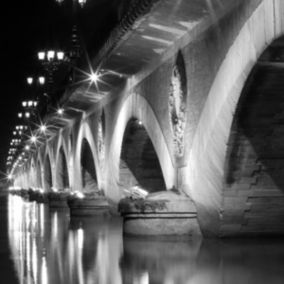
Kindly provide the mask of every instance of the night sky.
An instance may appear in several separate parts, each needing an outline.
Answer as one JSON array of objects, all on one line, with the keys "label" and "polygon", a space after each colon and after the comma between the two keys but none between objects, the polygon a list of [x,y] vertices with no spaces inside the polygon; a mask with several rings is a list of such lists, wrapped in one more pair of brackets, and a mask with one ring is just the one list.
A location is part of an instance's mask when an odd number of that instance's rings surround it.
[{"label": "night sky", "polygon": [[58,5],[55,0],[33,0],[15,1],[7,0],[6,3],[1,4],[1,25],[2,29],[1,38],[1,90],[0,117],[0,129],[1,133],[0,148],[0,171],[5,172],[7,155],[10,141],[12,138],[12,132],[16,124],[22,123],[17,117],[17,113],[22,110],[21,104],[22,100],[29,97],[29,87],[26,83],[26,77],[30,75],[34,75],[38,72],[39,64],[36,56],[39,49],[50,47],[64,49],[70,48],[72,25],[76,23],[80,31],[82,43],[86,48],[87,53],[92,57],[101,46],[111,30],[116,24],[118,20],[118,3],[122,0],[87,0],[87,4],[81,9],[77,9],[77,12],[72,9],[72,0],[65,0],[64,4]]}]

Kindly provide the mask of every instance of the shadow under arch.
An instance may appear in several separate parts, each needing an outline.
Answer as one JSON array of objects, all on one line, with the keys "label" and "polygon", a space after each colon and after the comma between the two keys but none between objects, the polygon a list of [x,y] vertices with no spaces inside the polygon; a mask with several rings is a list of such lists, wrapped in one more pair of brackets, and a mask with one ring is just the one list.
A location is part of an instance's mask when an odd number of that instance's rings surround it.
[{"label": "shadow under arch", "polygon": [[116,202],[122,197],[122,193],[119,188],[120,158],[124,134],[128,122],[132,117],[136,117],[142,124],[150,138],[158,158],[165,184],[166,189],[171,189],[176,183],[176,174],[174,164],[164,137],[159,123],[151,107],[145,98],[136,93],[128,96],[123,103],[119,111],[114,128],[114,129],[107,155],[108,163],[108,171],[110,183],[108,187],[111,187],[107,195]]},{"label": "shadow under arch", "polygon": [[[284,234],[284,211],[283,207],[284,201],[284,120],[284,98],[283,94],[284,88],[284,71],[280,65],[284,63],[284,36],[275,40],[264,52],[258,61],[246,83],[237,106],[233,122],[230,133],[228,148],[226,159],[225,194],[231,190],[243,191],[243,197],[250,206],[243,213],[241,228],[243,232],[273,234]],[[232,209],[226,206],[225,216],[231,213]]]},{"label": "shadow under arch", "polygon": [[71,130],[66,139],[66,143],[67,151],[68,153],[72,153],[74,145],[73,139],[74,141],[74,135],[72,131]]},{"label": "shadow under arch", "polygon": [[65,190],[69,188],[70,187],[69,178],[68,168],[67,163],[66,156],[62,145],[59,150],[57,159],[56,176],[57,186],[59,190]]},{"label": "shadow under arch", "polygon": [[50,192],[53,186],[52,173],[52,172],[50,159],[49,154],[46,154],[45,160],[44,163],[44,181],[45,191]]},{"label": "shadow under arch", "polygon": [[100,163],[100,167],[104,167],[105,151],[105,142],[106,124],[105,111],[103,107],[102,109],[98,119],[97,130],[97,146],[99,159]]},{"label": "shadow under arch", "polygon": [[36,183],[37,187],[42,188],[43,188],[42,177],[42,168],[40,160],[37,161],[36,177]]},{"label": "shadow under arch", "polygon": [[84,191],[90,192],[94,191],[98,191],[98,187],[95,163],[90,145],[87,139],[83,137],[81,144],[81,154],[80,156],[81,174],[83,190]]},{"label": "shadow under arch", "polygon": [[[76,140],[74,147],[75,152],[74,161],[74,178],[73,176],[75,186],[84,190],[87,190],[88,188],[83,189],[88,183],[86,179],[83,178],[93,178],[89,180],[94,187],[88,189],[95,190],[101,190],[102,186],[101,181],[100,171],[98,169],[97,165],[99,164],[97,154],[97,150],[93,134],[89,125],[87,121],[83,121],[80,126],[79,131],[77,135]],[[91,158],[92,162],[88,162]],[[86,154],[86,150],[88,153],[90,154]],[[93,174],[88,173],[86,172],[90,172]],[[88,161],[87,163],[86,158]]]},{"label": "shadow under arch", "polygon": [[[280,25],[281,11],[284,3],[280,1],[273,2],[264,0],[250,16],[250,17],[242,26],[236,38],[230,47],[215,77],[202,110],[194,136],[192,146],[186,157],[188,161],[187,174],[188,193],[196,204],[199,222],[204,235],[219,235],[222,228],[221,217],[225,205],[224,194],[225,162],[228,142],[234,114],[239,98],[249,74],[255,65],[259,57],[268,45],[276,38],[283,34],[283,30],[284,26]],[[232,232],[239,227],[226,227]],[[276,2],[279,7],[276,12],[274,5]]]},{"label": "shadow under arch", "polygon": [[34,158],[31,158],[30,165],[30,183],[32,187],[37,187],[36,175],[37,173],[35,162]]},{"label": "shadow under arch", "polygon": [[166,187],[160,164],[151,140],[145,128],[139,120],[135,118],[131,118],[128,122],[125,130],[122,144],[119,174],[119,186],[126,189],[130,189],[136,186],[141,187],[150,193],[159,191],[166,190]]}]

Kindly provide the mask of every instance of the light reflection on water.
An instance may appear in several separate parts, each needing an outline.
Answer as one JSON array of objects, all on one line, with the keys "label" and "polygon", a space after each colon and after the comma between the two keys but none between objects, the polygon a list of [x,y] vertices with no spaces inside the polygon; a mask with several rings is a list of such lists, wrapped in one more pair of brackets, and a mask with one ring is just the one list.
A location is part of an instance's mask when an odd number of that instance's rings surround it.
[{"label": "light reflection on water", "polygon": [[139,238],[122,238],[121,220],[116,219],[84,218],[70,220],[68,211],[51,211],[46,205],[27,202],[16,196],[10,196],[8,202],[8,227],[10,249],[20,284],[55,284],[59,283],[82,284],[123,284],[184,284],[257,283],[284,283],[284,243],[280,240],[258,241],[254,240],[244,241],[191,241],[183,242],[160,240],[150,240]]},{"label": "light reflection on water", "polygon": [[95,218],[86,218],[70,221],[67,210],[59,211],[52,211],[46,206],[42,204],[30,203],[16,196],[10,196],[8,205],[9,211],[9,240],[12,253],[20,283],[50,283],[54,284],[59,283],[81,284],[98,283],[102,284],[121,283],[121,276],[119,266],[119,261],[122,251],[122,236],[120,220],[115,220]]}]

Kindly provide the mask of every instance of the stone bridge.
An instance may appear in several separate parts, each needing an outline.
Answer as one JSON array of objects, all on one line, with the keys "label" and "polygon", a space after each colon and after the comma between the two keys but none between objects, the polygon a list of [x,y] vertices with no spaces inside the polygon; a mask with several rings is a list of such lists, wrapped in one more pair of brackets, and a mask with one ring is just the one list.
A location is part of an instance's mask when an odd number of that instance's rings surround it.
[{"label": "stone bridge", "polygon": [[72,192],[97,191],[105,195],[114,213],[126,190],[137,187],[142,188],[149,192],[178,191],[191,198],[196,208],[198,224],[203,236],[234,236],[284,233],[284,107],[284,97],[282,93],[284,85],[284,41],[281,37],[284,30],[284,0],[147,0],[139,2],[121,21],[97,56],[90,61],[100,75],[97,84],[85,83],[67,88],[62,103],[63,115],[54,114],[45,118],[48,134],[40,137],[37,146],[24,166],[13,169],[14,185],[23,188],[41,188],[46,192],[56,189]]}]

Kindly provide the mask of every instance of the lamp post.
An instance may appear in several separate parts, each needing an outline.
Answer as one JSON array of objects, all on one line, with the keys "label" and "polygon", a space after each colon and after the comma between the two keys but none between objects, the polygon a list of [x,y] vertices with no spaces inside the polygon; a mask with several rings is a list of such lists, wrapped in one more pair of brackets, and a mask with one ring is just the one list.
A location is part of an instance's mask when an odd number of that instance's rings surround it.
[{"label": "lamp post", "polygon": [[46,77],[41,74],[43,73],[39,73],[40,75],[27,76],[26,80],[28,87],[28,92],[29,92],[28,96],[26,100],[22,101],[22,107],[24,108],[24,112],[19,113],[18,116],[20,118],[27,118],[27,119],[34,114],[35,114],[38,107],[42,108],[42,93],[45,93],[45,88],[44,86],[46,82]]},{"label": "lamp post", "polygon": [[[74,67],[76,64],[77,59],[80,57],[81,53],[81,49],[77,24],[78,8],[83,8],[84,6],[87,2],[87,0],[69,0],[70,1],[72,2],[72,14],[73,22],[72,26],[71,43],[71,47],[68,53],[68,62],[71,63],[72,67],[72,76],[71,80],[73,81],[75,76],[75,72]],[[68,0],[59,0],[54,0],[60,5],[64,3],[64,2],[68,2]]]},{"label": "lamp post", "polygon": [[[70,58],[77,56],[78,58],[80,51],[79,53],[80,47],[78,41],[78,33],[77,24],[75,20],[74,21],[72,31],[72,49],[70,52]],[[83,8],[87,1],[88,0],[71,0],[72,2],[72,10],[73,18],[74,20],[77,16],[77,7],[79,4],[80,8]],[[59,5],[63,4],[63,2],[67,2],[67,0],[55,0]]]},{"label": "lamp post", "polygon": [[35,115],[36,111],[36,110],[38,103],[36,100],[30,100],[28,101],[24,101],[23,100],[22,105],[24,109],[23,111],[18,113],[18,118],[22,118],[29,119],[31,118],[31,116]]},{"label": "lamp post", "polygon": [[32,85],[36,83],[38,83],[40,85],[44,85],[45,83],[45,77],[43,76],[38,76],[37,78],[30,76],[28,78],[27,76],[27,81],[28,85]]},{"label": "lamp post", "polygon": [[[74,1],[73,2],[73,3],[76,2],[82,7],[86,4],[87,0],[76,0]],[[65,0],[56,0],[57,3],[62,4],[64,1]]]},{"label": "lamp post", "polygon": [[40,112],[43,116],[51,110],[57,102],[58,98],[56,94],[61,87],[62,81],[62,74],[66,74],[66,70],[63,69],[70,66],[66,65],[70,60],[68,55],[62,50],[50,49],[45,49],[37,52],[37,57],[47,76],[47,82],[46,91],[44,94],[45,98],[45,102],[44,107]]},{"label": "lamp post", "polygon": [[15,128],[14,132],[13,130],[13,134],[14,136],[18,136],[20,137],[28,130],[28,126],[26,125],[16,125]]},{"label": "lamp post", "polygon": [[43,50],[39,51],[37,55],[38,59],[42,65],[47,74],[48,78],[48,83],[51,84],[53,83],[53,77],[54,73],[58,68],[63,61],[67,59],[66,58],[64,51],[60,50],[46,49],[48,50]]}]

